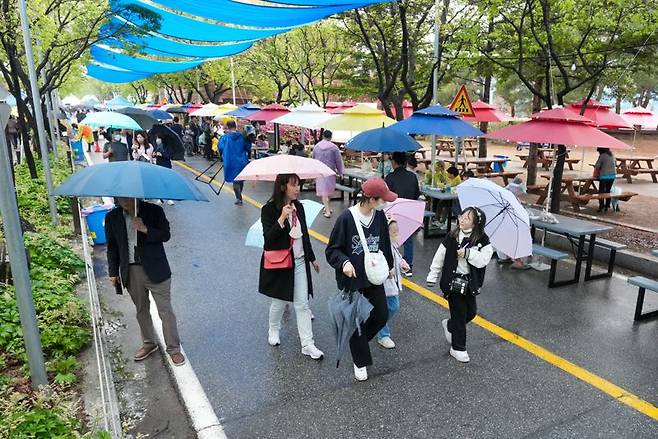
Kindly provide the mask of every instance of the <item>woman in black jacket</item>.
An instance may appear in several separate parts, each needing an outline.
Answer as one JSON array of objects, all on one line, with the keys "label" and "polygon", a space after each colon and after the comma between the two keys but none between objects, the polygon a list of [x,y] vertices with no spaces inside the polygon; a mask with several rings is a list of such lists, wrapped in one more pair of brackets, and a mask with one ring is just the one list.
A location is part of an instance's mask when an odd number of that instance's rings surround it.
[{"label": "woman in black jacket", "polygon": [[362,186],[363,195],[359,204],[343,212],[336,220],[326,251],[327,262],[336,270],[337,285],[340,290],[361,292],[374,307],[368,319],[362,324],[360,336],[357,330],[350,339],[350,348],[354,363],[355,378],[360,381],[367,380],[367,366],[373,365],[368,342],[386,325],[388,317],[388,307],[383,285],[372,285],[366,275],[364,264],[364,252],[354,218],[359,218],[368,246],[368,250],[372,253],[382,251],[388,264],[389,271],[393,269],[394,263],[386,217],[382,210],[386,202],[394,201],[398,196],[390,191],[382,178],[370,178]]},{"label": "woman in black jacket", "polygon": [[[280,335],[281,321],[287,302],[293,302],[302,349],[302,354],[309,356],[315,360],[323,359],[323,353],[314,344],[312,328],[312,316],[308,303],[308,297],[313,295],[310,265],[319,273],[320,268],[317,262],[311,245],[303,206],[297,199],[300,192],[300,178],[294,174],[281,174],[276,177],[272,198],[262,207],[261,216],[264,238],[264,252],[260,263],[259,292],[272,298],[269,314],[269,326],[268,341],[271,346],[280,345]],[[268,251],[287,250],[292,261],[290,268],[266,268],[266,261],[281,261],[280,257],[273,258]]]},{"label": "woman in black jacket", "polygon": [[[450,355],[460,362],[465,363],[470,361],[466,346],[466,324],[476,317],[477,310],[476,297],[479,293],[484,281],[485,269],[493,256],[493,248],[484,230],[486,223],[486,216],[481,209],[474,207],[468,207],[462,211],[458,218],[459,227],[450,233],[439,247],[432,261],[427,279],[428,286],[434,286],[441,272],[439,284],[441,290],[449,301],[450,318],[442,321],[445,338],[451,344]],[[456,278],[464,279],[464,288],[451,288]],[[455,287],[462,285],[456,282]]]}]

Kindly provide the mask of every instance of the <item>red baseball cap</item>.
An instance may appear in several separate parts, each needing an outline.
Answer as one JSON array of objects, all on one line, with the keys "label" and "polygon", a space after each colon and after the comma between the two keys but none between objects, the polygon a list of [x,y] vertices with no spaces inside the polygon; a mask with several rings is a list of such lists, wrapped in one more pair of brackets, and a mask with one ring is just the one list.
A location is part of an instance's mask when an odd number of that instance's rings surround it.
[{"label": "red baseball cap", "polygon": [[397,195],[389,189],[383,178],[379,177],[372,177],[362,184],[362,190],[365,195],[369,197],[376,198],[380,198],[387,202],[392,202],[397,199]]}]

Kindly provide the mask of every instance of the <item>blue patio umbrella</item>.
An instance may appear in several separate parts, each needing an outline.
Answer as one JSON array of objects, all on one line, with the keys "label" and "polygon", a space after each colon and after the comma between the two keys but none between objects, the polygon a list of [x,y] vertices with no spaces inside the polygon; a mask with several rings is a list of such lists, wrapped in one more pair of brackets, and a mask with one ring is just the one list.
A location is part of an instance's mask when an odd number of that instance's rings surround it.
[{"label": "blue patio umbrella", "polygon": [[173,116],[168,113],[168,112],[161,110],[156,109],[149,112],[153,117],[159,120],[169,120],[173,119]]},{"label": "blue patio umbrella", "polygon": [[388,128],[408,134],[431,135],[437,135],[449,137],[476,137],[484,135],[481,131],[459,118],[458,114],[447,108],[438,105],[418,110],[407,119],[392,125]]},{"label": "blue patio umbrella", "polygon": [[142,199],[158,199],[208,201],[201,191],[197,188],[191,180],[171,169],[140,161],[121,161],[94,165],[76,172],[55,189],[54,194],[60,196],[93,197],[122,197]]},{"label": "blue patio umbrella", "polygon": [[100,127],[120,129],[142,130],[139,124],[129,116],[115,112],[96,112],[87,114],[85,118],[80,123],[93,127]]},{"label": "blue patio umbrella", "polygon": [[352,138],[345,144],[345,148],[357,151],[380,152],[416,151],[422,147],[418,142],[406,134],[399,131],[393,130],[390,128],[383,127],[365,131]]},{"label": "blue patio umbrella", "polygon": [[122,96],[121,95],[117,95],[112,99],[106,102],[106,104],[107,108],[112,110],[120,108],[132,107],[134,104]]},{"label": "blue patio umbrella", "polygon": [[247,103],[239,107],[238,109],[225,113],[226,116],[233,116],[241,118],[247,117],[261,110],[260,106],[251,103]]}]

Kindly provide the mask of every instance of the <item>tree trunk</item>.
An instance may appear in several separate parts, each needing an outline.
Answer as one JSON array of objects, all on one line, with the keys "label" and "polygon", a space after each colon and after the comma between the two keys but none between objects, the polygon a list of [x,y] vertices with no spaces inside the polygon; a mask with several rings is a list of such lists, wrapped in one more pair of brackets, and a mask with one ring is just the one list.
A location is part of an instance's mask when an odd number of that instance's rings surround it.
[{"label": "tree trunk", "polygon": [[563,175],[565,161],[565,157],[567,152],[565,145],[558,145],[556,153],[556,163],[552,181],[553,183],[551,189],[551,200],[550,211],[553,213],[560,213],[561,191],[561,186]]}]

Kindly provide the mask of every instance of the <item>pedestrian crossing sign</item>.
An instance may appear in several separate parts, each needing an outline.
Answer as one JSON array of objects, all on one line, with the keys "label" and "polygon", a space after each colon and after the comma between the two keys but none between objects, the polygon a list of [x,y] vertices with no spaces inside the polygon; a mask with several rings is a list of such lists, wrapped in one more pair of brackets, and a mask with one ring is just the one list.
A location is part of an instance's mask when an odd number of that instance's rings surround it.
[{"label": "pedestrian crossing sign", "polygon": [[462,85],[459,90],[449,107],[452,110],[458,113],[463,116],[471,117],[475,116],[474,110],[465,85]]}]

